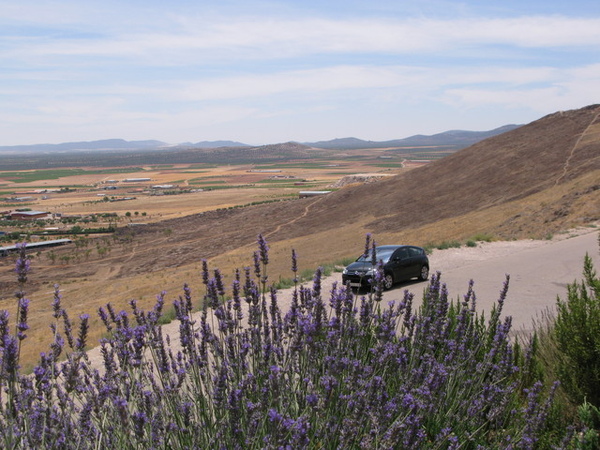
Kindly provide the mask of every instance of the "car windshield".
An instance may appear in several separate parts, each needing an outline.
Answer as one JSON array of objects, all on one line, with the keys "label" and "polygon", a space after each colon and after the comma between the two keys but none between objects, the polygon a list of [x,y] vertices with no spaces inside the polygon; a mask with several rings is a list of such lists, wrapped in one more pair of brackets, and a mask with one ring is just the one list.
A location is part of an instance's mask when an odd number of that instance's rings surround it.
[{"label": "car windshield", "polygon": [[[384,264],[388,262],[395,249],[393,248],[391,249],[376,249],[376,261],[382,260]],[[363,255],[359,257],[357,261],[364,262],[372,262],[372,251],[370,251],[368,255]]]}]

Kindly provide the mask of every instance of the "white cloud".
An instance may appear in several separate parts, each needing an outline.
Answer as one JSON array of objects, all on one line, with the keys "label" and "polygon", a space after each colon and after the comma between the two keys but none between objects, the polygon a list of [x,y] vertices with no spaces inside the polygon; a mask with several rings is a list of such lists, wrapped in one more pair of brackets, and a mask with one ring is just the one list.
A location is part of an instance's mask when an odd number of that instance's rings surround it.
[{"label": "white cloud", "polygon": [[408,19],[332,19],[302,18],[295,20],[272,18],[228,18],[214,23],[200,18],[182,28],[173,28],[166,31],[164,25],[155,30],[150,22],[143,30],[132,31],[126,28],[116,30],[109,28],[110,35],[96,24],[90,35],[43,35],[11,40],[11,50],[3,51],[4,57],[16,58],[34,61],[38,59],[47,61],[57,57],[99,57],[126,58],[151,63],[153,58],[164,63],[201,64],[204,57],[213,60],[232,58],[264,60],[323,54],[413,54],[419,52],[435,55],[455,49],[484,48],[489,45],[503,45],[524,48],[541,48],[580,46],[596,49],[600,44],[600,18],[581,18],[536,16],[501,19],[474,18],[450,20]]},{"label": "white cloud", "polygon": [[451,109],[489,112],[493,104],[498,114],[509,114],[516,109],[545,113],[600,102],[600,16],[574,17],[551,15],[524,15],[499,18],[468,15],[470,8],[433,19],[425,16],[361,15],[349,6],[342,16],[328,10],[301,10],[282,7],[270,10],[263,4],[250,15],[250,7],[222,9],[219,4],[211,10],[205,2],[176,2],[166,7],[156,1],[141,9],[138,2],[23,0],[2,5],[0,17],[0,93],[3,103],[0,112],[0,135],[6,140],[30,139],[29,129],[35,128],[50,140],[50,136],[85,134],[130,138],[167,138],[154,135],[162,132],[171,142],[193,139],[194,130],[226,132],[236,127],[249,129],[259,121],[268,131],[267,120],[287,130],[294,126],[324,130],[332,124],[381,130],[406,116],[419,109],[432,109],[419,117],[445,117]]},{"label": "white cloud", "polygon": [[354,89],[396,87],[402,85],[406,86],[419,81],[419,72],[409,68],[398,68],[358,66],[335,66],[302,71],[287,71],[258,75],[237,76],[222,78],[215,78],[191,83],[180,92],[176,94],[183,100],[202,100],[231,99],[249,97],[258,97],[290,93],[322,92]]},{"label": "white cloud", "polygon": [[417,92],[433,94],[439,90],[468,85],[486,85],[493,86],[504,85],[519,86],[552,82],[577,76],[590,76],[590,70],[582,68],[577,71],[565,70],[550,67],[530,68],[503,66],[476,68],[478,67],[454,67],[439,69],[427,67],[393,66],[348,66],[327,67],[301,71],[285,71],[269,73],[264,75],[245,75],[215,78],[191,82],[164,92],[165,95],[171,95],[181,100],[193,101],[238,99],[300,93],[304,94],[313,93],[320,95],[328,92],[370,90],[377,89],[406,90],[407,94],[413,95]]},{"label": "white cloud", "polygon": [[541,113],[546,113],[558,110],[577,108],[600,101],[600,65],[594,65],[560,71],[556,70],[550,72],[548,78],[532,86],[497,84],[491,83],[487,86],[473,87],[466,84],[462,87],[445,89],[444,100],[449,103],[463,107],[474,108],[493,105],[509,108],[524,108]]}]

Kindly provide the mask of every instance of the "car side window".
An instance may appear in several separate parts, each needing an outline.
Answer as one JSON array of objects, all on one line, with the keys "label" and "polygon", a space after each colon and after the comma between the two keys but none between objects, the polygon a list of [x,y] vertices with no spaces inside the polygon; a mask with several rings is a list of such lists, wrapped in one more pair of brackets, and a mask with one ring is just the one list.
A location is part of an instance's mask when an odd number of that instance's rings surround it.
[{"label": "car side window", "polygon": [[394,254],[395,259],[405,259],[409,257],[408,249],[406,248],[401,248],[397,250],[395,256]]},{"label": "car side window", "polygon": [[415,247],[409,247],[410,256],[413,257],[420,256],[422,253],[420,249]]}]

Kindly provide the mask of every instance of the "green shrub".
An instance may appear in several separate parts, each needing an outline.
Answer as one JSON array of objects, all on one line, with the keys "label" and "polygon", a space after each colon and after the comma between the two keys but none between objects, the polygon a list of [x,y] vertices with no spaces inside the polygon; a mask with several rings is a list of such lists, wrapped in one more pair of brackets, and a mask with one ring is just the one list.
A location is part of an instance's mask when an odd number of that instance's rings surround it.
[{"label": "green shrub", "polygon": [[564,357],[560,363],[559,370],[559,375],[565,389],[578,404],[583,404],[586,400],[594,406],[600,407],[600,282],[594,269],[591,257],[586,254],[583,272],[584,278],[581,283],[575,282],[568,286],[567,297],[565,301],[557,298],[557,306],[558,310],[555,325],[555,333],[559,349]]},{"label": "green shrub", "polygon": [[310,269],[305,269],[300,272],[299,280],[309,280],[313,278],[314,274],[314,270]]},{"label": "green shrub", "polygon": [[346,266],[356,261],[356,257],[346,257],[336,261],[336,265],[343,266],[345,267]]},{"label": "green shrub", "polygon": [[444,241],[441,243],[434,247],[440,250],[443,250],[451,248],[459,248],[461,247],[461,243],[457,241]]},{"label": "green shrub", "polygon": [[471,240],[478,242],[491,242],[494,240],[493,236],[488,234],[482,233],[478,233],[471,238]]},{"label": "green shrub", "polygon": [[579,446],[578,448],[591,450],[600,448],[600,439],[598,431],[600,428],[600,412],[597,407],[594,406],[587,402],[585,402],[579,406],[578,411],[579,418],[581,422],[585,427],[580,438]]},{"label": "green shrub", "polygon": [[275,289],[279,290],[293,287],[295,285],[294,281],[290,278],[284,278],[280,276],[279,278],[274,284]]},{"label": "green shrub", "polygon": [[174,307],[168,307],[170,308],[165,308],[162,314],[158,320],[157,323],[160,325],[164,325],[170,323],[177,318],[176,313],[176,312]]}]

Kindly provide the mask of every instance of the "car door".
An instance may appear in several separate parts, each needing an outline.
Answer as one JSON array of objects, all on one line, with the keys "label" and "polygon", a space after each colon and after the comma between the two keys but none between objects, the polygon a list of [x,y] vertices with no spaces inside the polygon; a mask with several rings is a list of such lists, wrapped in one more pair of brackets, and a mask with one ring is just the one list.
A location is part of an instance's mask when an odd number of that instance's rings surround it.
[{"label": "car door", "polygon": [[408,269],[410,278],[417,277],[420,275],[421,268],[422,262],[422,253],[420,249],[416,247],[409,247],[408,250],[409,256],[409,260],[407,264]]},{"label": "car door", "polygon": [[408,250],[406,247],[401,247],[396,250],[392,256],[391,260],[393,263],[393,275],[395,281],[400,281],[405,280],[411,276],[409,276],[410,266],[410,260]]}]

